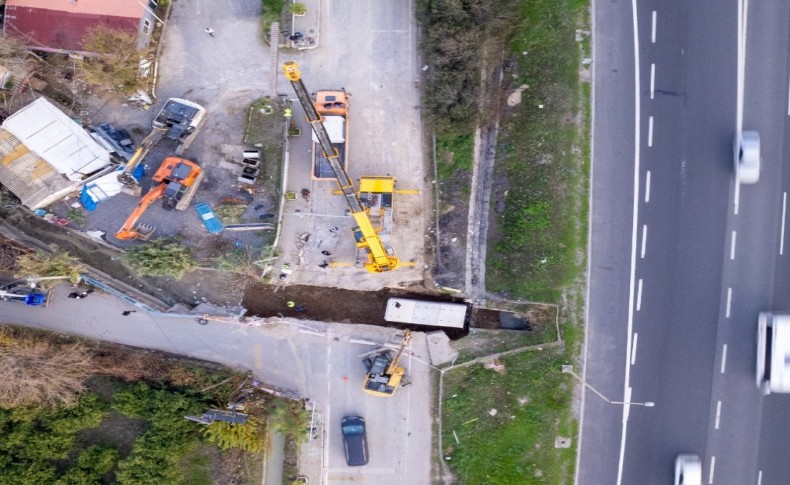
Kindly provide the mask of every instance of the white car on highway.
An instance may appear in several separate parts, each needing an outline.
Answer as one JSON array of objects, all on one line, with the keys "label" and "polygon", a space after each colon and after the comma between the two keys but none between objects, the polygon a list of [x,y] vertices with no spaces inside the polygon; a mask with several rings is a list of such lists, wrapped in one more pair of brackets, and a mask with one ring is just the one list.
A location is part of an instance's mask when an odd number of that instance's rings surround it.
[{"label": "white car on highway", "polygon": [[783,314],[768,312],[760,312],[758,319],[757,339],[756,382],[757,386],[764,395],[772,393],[790,393],[790,314]]},{"label": "white car on highway", "polygon": [[675,485],[702,485],[702,468],[699,456],[692,454],[681,454],[676,458],[675,465]]},{"label": "white car on highway", "polygon": [[744,131],[735,140],[735,163],[736,179],[739,184],[754,184],[759,181],[761,160],[760,155],[760,138],[758,132],[754,131]]}]

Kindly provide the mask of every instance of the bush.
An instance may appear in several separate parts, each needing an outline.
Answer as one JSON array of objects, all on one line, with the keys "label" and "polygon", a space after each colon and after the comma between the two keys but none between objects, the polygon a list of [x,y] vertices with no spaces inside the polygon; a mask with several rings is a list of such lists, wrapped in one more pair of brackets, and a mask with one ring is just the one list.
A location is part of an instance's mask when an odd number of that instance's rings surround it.
[{"label": "bush", "polygon": [[[55,254],[51,255],[39,252],[21,256],[17,262],[18,270],[17,277],[44,277],[61,276],[66,277],[73,283],[78,283],[80,280],[80,276],[84,271],[84,267],[78,259],[72,256],[67,252],[58,252],[56,247],[53,247]],[[58,280],[44,280],[38,285],[44,287],[59,283]]]},{"label": "bush", "polygon": [[170,276],[180,280],[185,273],[192,270],[196,267],[196,263],[191,254],[190,249],[182,245],[172,238],[163,238],[127,250],[124,254],[124,262],[134,270],[139,276]]},{"label": "bush", "polygon": [[203,430],[203,434],[209,442],[216,444],[220,449],[225,450],[232,448],[236,448],[255,453],[261,452],[263,441],[262,430],[260,422],[257,418],[250,416],[245,424],[235,424],[218,421],[210,424]]}]

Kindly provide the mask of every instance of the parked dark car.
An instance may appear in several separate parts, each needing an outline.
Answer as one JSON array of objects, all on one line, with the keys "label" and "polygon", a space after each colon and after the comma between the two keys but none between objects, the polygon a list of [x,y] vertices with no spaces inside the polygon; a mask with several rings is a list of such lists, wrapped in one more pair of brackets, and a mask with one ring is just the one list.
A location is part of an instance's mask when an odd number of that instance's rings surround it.
[{"label": "parked dark car", "polygon": [[368,452],[365,422],[364,418],[356,416],[343,417],[341,424],[346,459],[348,466],[362,466],[368,464]]}]

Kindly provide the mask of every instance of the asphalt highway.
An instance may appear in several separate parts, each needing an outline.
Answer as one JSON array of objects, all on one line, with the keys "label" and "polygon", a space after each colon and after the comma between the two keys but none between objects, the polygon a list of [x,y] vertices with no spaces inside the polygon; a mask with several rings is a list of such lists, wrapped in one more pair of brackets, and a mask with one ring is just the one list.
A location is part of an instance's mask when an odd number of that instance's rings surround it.
[{"label": "asphalt highway", "polygon": [[[755,336],[757,313],[767,309],[790,311],[789,261],[784,251],[784,222],[789,176],[782,171],[790,106],[788,98],[788,24],[790,5],[781,1],[748,2],[743,23],[737,0],[722,2],[597,2],[595,6],[595,94],[590,275],[585,380],[612,401],[626,401],[633,405],[610,404],[591,393],[585,394],[577,484],[672,484],[674,458],[681,453],[696,453],[703,459],[703,483],[762,484],[790,484],[790,461],[784,457],[790,437],[790,396],[761,396],[754,383]],[[739,23],[746,26],[743,71],[743,129],[760,131],[763,166],[759,184],[739,187],[734,181],[732,141],[739,125]],[[649,400],[655,407],[638,406]]]}]

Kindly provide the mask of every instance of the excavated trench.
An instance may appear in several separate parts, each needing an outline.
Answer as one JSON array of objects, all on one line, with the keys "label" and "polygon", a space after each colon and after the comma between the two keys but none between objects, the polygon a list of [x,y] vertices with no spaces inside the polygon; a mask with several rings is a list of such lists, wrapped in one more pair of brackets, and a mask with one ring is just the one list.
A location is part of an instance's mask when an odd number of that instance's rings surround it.
[{"label": "excavated trench", "polygon": [[[497,329],[502,328],[499,311],[473,308],[465,329],[454,329],[443,327],[429,327],[421,325],[406,325],[384,321],[384,317],[387,301],[391,297],[408,298],[441,302],[465,303],[463,299],[448,295],[405,289],[384,289],[374,292],[357,291],[342,289],[296,285],[279,287],[263,284],[252,284],[247,287],[242,304],[247,310],[248,315],[260,317],[280,316],[329,322],[336,322],[354,324],[365,324],[423,331],[444,330],[452,340],[466,336],[470,327],[475,328]],[[302,312],[295,311],[298,306],[305,307]],[[294,307],[288,307],[289,300],[295,303]]]}]

